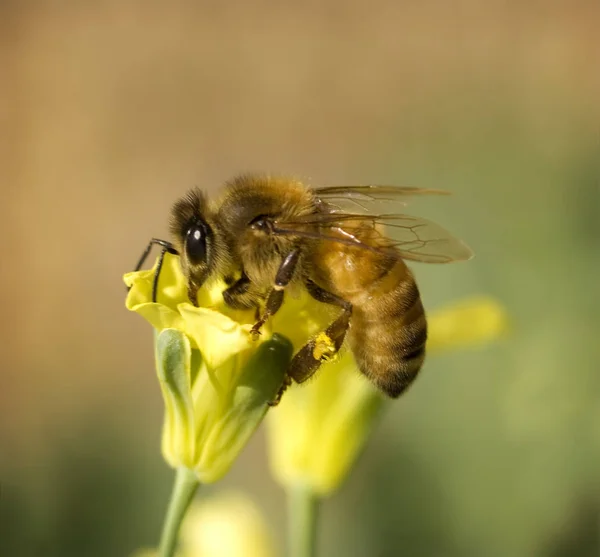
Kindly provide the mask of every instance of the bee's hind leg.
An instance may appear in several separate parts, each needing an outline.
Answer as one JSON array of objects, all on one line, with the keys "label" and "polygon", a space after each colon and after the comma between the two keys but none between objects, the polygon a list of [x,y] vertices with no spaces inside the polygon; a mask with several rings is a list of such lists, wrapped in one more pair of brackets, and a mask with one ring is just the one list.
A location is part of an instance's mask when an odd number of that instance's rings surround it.
[{"label": "bee's hind leg", "polygon": [[305,284],[310,295],[318,301],[340,307],[344,310],[338,318],[324,331],[317,335],[301,348],[293,358],[287,371],[283,382],[273,401],[269,402],[269,406],[277,406],[285,392],[292,382],[302,383],[311,377],[318,369],[322,363],[335,355],[340,349],[344,341],[352,313],[352,304],[334,294],[327,291],[318,286],[312,280],[307,280]]},{"label": "bee's hind leg", "polygon": [[310,280],[306,280],[306,288],[310,295],[318,301],[340,307],[344,310],[341,314],[326,330],[310,340],[306,345],[301,348],[293,358],[286,374],[298,383],[302,383],[311,377],[318,369],[322,362],[326,361],[335,355],[340,349],[344,341],[349,326],[352,313],[352,304],[336,295],[323,289]]}]

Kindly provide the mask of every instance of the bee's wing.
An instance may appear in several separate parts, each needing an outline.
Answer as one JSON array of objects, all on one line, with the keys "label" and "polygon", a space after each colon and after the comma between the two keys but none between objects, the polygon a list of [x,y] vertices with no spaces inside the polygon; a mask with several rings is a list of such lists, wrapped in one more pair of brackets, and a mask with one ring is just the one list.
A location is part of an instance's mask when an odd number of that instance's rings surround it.
[{"label": "bee's wing", "polygon": [[383,185],[359,185],[355,186],[332,186],[315,188],[314,192],[321,203],[327,205],[329,209],[337,212],[347,210],[351,211],[380,212],[381,207],[385,205],[385,210],[391,212],[406,206],[411,197],[427,195],[447,195],[451,193],[443,190],[408,187],[403,187]]},{"label": "bee's wing", "polygon": [[333,212],[312,214],[287,222],[276,222],[274,232],[281,235],[290,235],[325,240],[378,252],[388,256],[396,254],[405,259],[429,263],[444,263],[467,260],[473,256],[471,249],[465,244],[436,223],[423,218],[402,214],[389,214],[373,215]]}]

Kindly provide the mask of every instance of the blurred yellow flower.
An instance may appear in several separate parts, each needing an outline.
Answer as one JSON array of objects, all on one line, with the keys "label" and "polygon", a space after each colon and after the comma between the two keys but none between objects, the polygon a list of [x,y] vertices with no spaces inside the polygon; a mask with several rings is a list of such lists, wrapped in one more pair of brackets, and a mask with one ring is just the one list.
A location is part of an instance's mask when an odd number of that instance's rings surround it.
[{"label": "blurred yellow flower", "polygon": [[201,289],[198,298],[201,307],[194,307],[187,300],[187,290],[177,257],[167,254],[160,277],[159,304],[151,301],[154,270],[125,274],[125,283],[131,287],[126,302],[127,308],[140,314],[156,328],[155,345],[157,373],[165,404],[165,417],[162,442],[163,456],[172,467],[193,470],[200,482],[209,483],[220,479],[228,470],[262,419],[280,387],[292,353],[292,345],[288,340],[265,329],[259,341],[253,341],[249,333],[254,320],[253,312],[232,310],[224,305],[221,294],[224,285],[217,284],[212,289]]},{"label": "blurred yellow flower", "polygon": [[429,332],[428,349],[433,352],[437,352],[441,350],[460,348],[484,343],[502,336],[508,329],[508,319],[504,308],[495,300],[486,296],[472,296],[448,305],[433,313],[429,318]]},{"label": "blurred yellow flower", "polygon": [[[183,522],[179,538],[179,548],[176,555],[182,557],[272,557],[276,555],[273,536],[261,511],[251,499],[241,493],[231,491],[210,497],[201,502],[193,502]],[[133,557],[157,557],[157,552],[146,548],[135,553]]]},{"label": "blurred yellow flower", "polygon": [[[378,413],[386,399],[357,369],[350,351],[345,351],[337,360],[323,365],[314,380],[303,386],[292,386],[283,398],[279,406],[268,418],[268,448],[271,469],[278,482],[290,489],[302,486],[321,496],[331,493],[344,480],[364,445]],[[435,312],[429,317],[429,334],[428,349],[431,353],[480,343],[498,337],[507,327],[507,317],[502,307],[495,301],[486,297],[472,297]]]},{"label": "blurred yellow flower", "polygon": [[181,530],[181,542],[184,553],[183,557],[200,557],[204,556],[221,557],[270,557],[275,555],[274,541],[267,523],[260,510],[249,498],[238,492],[228,492],[216,496],[190,508]]}]

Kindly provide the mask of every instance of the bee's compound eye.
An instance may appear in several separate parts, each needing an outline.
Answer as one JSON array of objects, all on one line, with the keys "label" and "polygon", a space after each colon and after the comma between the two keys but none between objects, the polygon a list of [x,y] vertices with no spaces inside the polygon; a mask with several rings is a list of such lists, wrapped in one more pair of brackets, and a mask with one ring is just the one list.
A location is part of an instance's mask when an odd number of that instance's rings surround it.
[{"label": "bee's compound eye", "polygon": [[263,231],[265,232],[269,230],[271,226],[271,222],[268,216],[264,215],[260,215],[252,220],[250,223],[250,227],[255,230],[259,231]]},{"label": "bee's compound eye", "polygon": [[205,226],[198,224],[193,224],[187,231],[185,245],[186,254],[191,263],[199,264],[206,261],[206,245],[207,231]]}]

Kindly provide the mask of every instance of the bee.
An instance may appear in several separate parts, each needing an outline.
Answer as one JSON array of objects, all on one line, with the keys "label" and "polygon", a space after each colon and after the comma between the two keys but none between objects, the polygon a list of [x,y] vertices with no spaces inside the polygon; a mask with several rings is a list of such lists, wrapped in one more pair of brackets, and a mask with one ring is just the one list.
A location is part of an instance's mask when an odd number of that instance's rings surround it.
[{"label": "bee", "polygon": [[160,269],[165,251],[179,255],[182,270],[187,280],[190,301],[195,304],[198,290],[210,278],[225,277],[228,287],[222,292],[225,303],[234,308],[256,308],[257,318],[251,332],[258,336],[262,326],[281,308],[287,288],[300,286],[319,302],[339,308],[339,314],[323,333],[330,343],[329,350],[321,348],[323,334],[311,339],[293,357],[275,404],[292,381],[302,383],[312,376],[325,360],[347,343],[361,372],[385,394],[393,398],[399,397],[414,380],[423,364],[427,337],[427,322],[418,287],[405,261],[444,263],[470,259],[473,253],[465,244],[431,221],[393,211],[373,212],[384,204],[389,209],[403,207],[411,196],[443,195],[448,193],[440,190],[375,185],[310,187],[297,180],[256,175],[242,175],[225,184],[220,198],[211,202],[200,189],[193,189],[173,205],[170,227],[172,242],[152,239],[136,267],[140,269],[154,243],[162,247],[154,281],[153,298],[156,302]]}]

